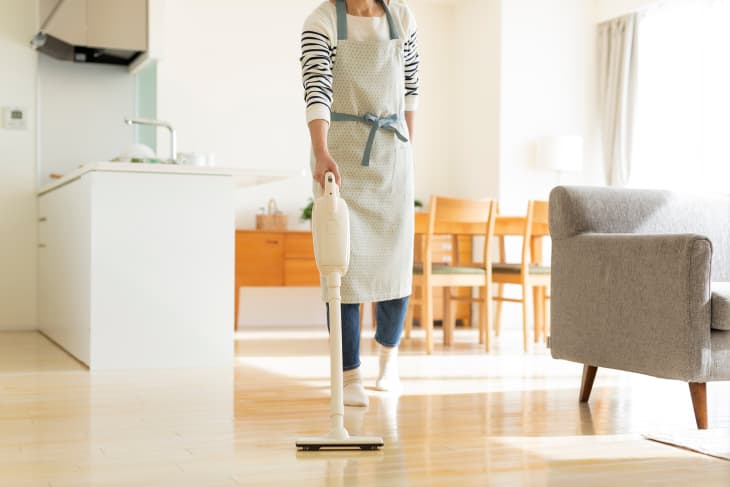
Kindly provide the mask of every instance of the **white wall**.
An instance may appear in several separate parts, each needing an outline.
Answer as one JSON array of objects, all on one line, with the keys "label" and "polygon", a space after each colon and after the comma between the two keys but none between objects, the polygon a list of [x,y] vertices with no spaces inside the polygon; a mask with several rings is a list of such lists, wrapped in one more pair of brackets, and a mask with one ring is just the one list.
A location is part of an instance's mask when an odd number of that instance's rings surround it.
[{"label": "white wall", "polygon": [[[595,100],[595,26],[592,22],[592,11],[590,3],[583,0],[510,0],[502,3],[501,107],[500,160],[500,199],[502,211],[509,213],[524,212],[527,199],[546,199],[552,187],[560,183],[590,183],[597,163],[594,158],[596,105]],[[575,134],[583,136],[586,148],[583,173],[562,175],[535,168],[535,143],[539,137]]]},{"label": "white wall", "polygon": [[39,134],[40,142],[39,165],[41,173],[39,177],[41,185],[48,182],[50,173],[67,173],[85,163],[109,160],[120,155],[134,140],[134,128],[124,124],[124,118],[136,115],[135,91],[135,80],[126,67],[106,65],[75,63],[57,60],[45,55],[40,55],[38,65],[39,93]]},{"label": "white wall", "polygon": [[[235,0],[177,0],[166,2],[164,21],[164,57],[158,64],[158,117],[172,121],[178,131],[178,146],[180,151],[213,152],[218,165],[293,170],[308,169],[309,146],[305,122],[299,63],[299,41],[302,23],[308,12],[318,4],[317,0],[284,0],[276,2],[242,2]],[[281,209],[290,214],[290,220],[296,222],[296,214],[305,204],[311,190],[308,178],[302,177],[294,180],[240,193],[238,199],[237,227],[252,229],[257,208],[265,205],[270,197],[276,198]],[[157,143],[162,152],[165,148],[165,136],[161,135]]]},{"label": "white wall", "polygon": [[466,197],[500,197],[499,174],[501,91],[500,69],[501,57],[501,0],[465,0],[455,5],[455,20],[452,31],[446,36],[453,38],[450,70],[454,79],[454,90],[446,96],[450,104],[442,114],[448,120],[453,120],[451,137],[452,155],[449,166],[451,194]]},{"label": "white wall", "polygon": [[2,70],[0,77],[0,106],[23,106],[28,110],[29,126],[25,131],[0,130],[0,330],[36,329],[36,252],[37,248],[36,231],[35,160],[36,54],[28,45],[36,27],[36,2],[25,0],[3,0],[0,4],[0,63]]},{"label": "white wall", "polygon": [[593,0],[594,4],[594,20],[599,23],[617,17],[645,8],[660,1],[661,0]]},{"label": "white wall", "polygon": [[457,20],[455,9],[450,5],[432,0],[409,0],[408,3],[415,15],[418,24],[421,82],[419,107],[416,117],[416,127],[414,145],[416,198],[420,200],[427,206],[431,194],[453,194],[453,172],[460,160],[459,143],[453,138],[460,115],[459,105],[454,96],[461,84],[456,72],[459,67],[459,60],[454,54],[458,52],[459,39],[453,35]]}]

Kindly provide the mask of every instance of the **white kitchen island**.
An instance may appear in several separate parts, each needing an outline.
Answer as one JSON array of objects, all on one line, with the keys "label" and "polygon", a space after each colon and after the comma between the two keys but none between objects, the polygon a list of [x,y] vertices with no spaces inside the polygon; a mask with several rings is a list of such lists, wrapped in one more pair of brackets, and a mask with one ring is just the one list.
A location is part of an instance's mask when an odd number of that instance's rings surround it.
[{"label": "white kitchen island", "polygon": [[39,195],[39,324],[43,333],[93,370],[115,369],[229,366],[233,363],[234,211],[234,192],[235,188],[284,179],[296,174],[263,174],[259,171],[171,165],[102,162],[86,165],[41,189]]}]

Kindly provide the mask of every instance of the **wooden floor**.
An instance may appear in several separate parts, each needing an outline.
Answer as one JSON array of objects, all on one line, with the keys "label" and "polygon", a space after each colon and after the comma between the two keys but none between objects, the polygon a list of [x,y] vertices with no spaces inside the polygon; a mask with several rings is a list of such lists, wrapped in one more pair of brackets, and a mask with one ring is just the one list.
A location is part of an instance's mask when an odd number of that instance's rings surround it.
[{"label": "wooden floor", "polygon": [[[475,344],[475,330],[457,330],[455,345],[446,350],[439,346],[433,356],[422,355],[422,334],[403,344],[401,362],[404,392],[400,397],[370,391],[370,409],[347,409],[347,423],[352,433],[381,434],[387,444],[382,452],[300,453],[293,448],[296,436],[324,434],[328,425],[328,371],[325,333],[321,330],[242,332],[237,336],[235,370],[190,370],[90,373],[37,333],[0,333],[0,486],[298,486],[630,486],[635,485],[730,486],[730,463],[641,439],[641,433],[694,429],[687,385],[600,369],[590,406],[577,404],[581,366],[552,360],[543,347],[523,355],[519,334],[502,336],[496,352],[488,356]],[[709,386],[711,426],[730,427],[730,383]],[[371,386],[376,369],[372,340],[365,336],[363,370]]]}]

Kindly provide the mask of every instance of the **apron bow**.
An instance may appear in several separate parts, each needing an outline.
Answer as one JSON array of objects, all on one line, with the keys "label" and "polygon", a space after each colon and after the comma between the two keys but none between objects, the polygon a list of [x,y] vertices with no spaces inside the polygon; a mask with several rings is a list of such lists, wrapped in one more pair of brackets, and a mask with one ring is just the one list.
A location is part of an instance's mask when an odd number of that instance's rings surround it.
[{"label": "apron bow", "polygon": [[367,123],[371,128],[364,152],[361,166],[369,166],[370,159],[376,133],[380,129],[387,130],[394,133],[398,139],[405,143],[409,139],[401,133],[397,126],[401,120],[401,116],[397,114],[393,114],[385,117],[380,118],[373,114],[368,113],[363,116],[358,116],[333,112],[331,115],[331,121],[357,121]]}]

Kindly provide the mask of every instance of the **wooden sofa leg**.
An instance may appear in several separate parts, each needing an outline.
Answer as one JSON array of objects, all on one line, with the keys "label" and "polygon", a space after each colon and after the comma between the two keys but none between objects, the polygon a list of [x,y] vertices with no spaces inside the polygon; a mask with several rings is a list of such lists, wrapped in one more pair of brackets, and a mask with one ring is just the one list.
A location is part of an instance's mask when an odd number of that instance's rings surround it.
[{"label": "wooden sofa leg", "polygon": [[581,387],[580,396],[580,402],[584,403],[588,402],[592,389],[597,371],[597,367],[589,365],[584,365]]},{"label": "wooden sofa leg", "polygon": [[690,381],[689,385],[694,411],[696,422],[698,429],[708,429],[707,397],[706,392],[706,383],[691,383]]}]

